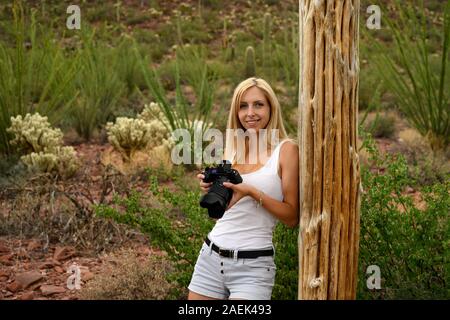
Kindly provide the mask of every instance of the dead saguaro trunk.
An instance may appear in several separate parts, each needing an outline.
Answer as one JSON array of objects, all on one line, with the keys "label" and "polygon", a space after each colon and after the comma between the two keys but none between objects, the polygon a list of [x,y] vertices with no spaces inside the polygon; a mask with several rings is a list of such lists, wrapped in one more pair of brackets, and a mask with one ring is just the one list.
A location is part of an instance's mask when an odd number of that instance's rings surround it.
[{"label": "dead saguaro trunk", "polygon": [[359,161],[357,149],[359,51],[358,46],[360,0],[299,0],[300,47],[299,123],[298,128],[300,147],[300,207],[301,213],[299,239],[299,299],[356,299],[356,289],[359,246],[360,196],[361,191]]}]

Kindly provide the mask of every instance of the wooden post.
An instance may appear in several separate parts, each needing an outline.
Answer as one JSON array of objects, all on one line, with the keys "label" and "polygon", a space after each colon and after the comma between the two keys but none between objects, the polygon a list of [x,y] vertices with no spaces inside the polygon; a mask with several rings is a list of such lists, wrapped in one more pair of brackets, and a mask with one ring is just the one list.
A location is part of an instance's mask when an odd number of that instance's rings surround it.
[{"label": "wooden post", "polygon": [[298,295],[299,299],[356,299],[356,289],[359,246],[359,217],[361,187],[360,180],[359,159],[357,153],[358,118],[359,34],[359,0],[299,0],[300,44],[299,48],[300,68],[299,103],[299,115],[298,130],[300,146],[300,208],[299,257],[299,280]]}]

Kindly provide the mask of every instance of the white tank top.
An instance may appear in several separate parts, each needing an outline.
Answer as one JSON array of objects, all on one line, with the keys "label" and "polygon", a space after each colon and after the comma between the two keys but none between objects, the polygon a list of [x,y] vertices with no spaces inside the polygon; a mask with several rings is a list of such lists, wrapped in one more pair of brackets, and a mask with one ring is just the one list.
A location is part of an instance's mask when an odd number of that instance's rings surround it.
[{"label": "white tank top", "polygon": [[[232,206],[229,210],[225,212],[222,218],[218,220],[209,235],[210,240],[221,248],[228,249],[259,249],[272,247],[272,241],[273,231],[278,220],[262,206],[257,207],[257,201],[249,196],[245,196]],[[256,171],[246,174],[241,174],[244,183],[252,185],[274,199],[282,201],[284,197],[282,190],[281,179],[278,174],[278,165],[281,146],[286,140],[284,140],[275,148],[266,164]]]}]

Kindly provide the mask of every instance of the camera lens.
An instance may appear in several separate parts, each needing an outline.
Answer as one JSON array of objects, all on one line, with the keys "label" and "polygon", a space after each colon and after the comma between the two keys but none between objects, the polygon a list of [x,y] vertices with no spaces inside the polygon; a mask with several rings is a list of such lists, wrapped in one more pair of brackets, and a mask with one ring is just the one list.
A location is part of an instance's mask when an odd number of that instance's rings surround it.
[{"label": "camera lens", "polygon": [[203,195],[200,201],[200,206],[208,209],[208,215],[212,218],[221,218],[223,215],[232,195],[232,190],[229,189],[223,186],[223,182],[229,181],[226,177],[221,177],[214,181],[212,186],[207,194]]}]

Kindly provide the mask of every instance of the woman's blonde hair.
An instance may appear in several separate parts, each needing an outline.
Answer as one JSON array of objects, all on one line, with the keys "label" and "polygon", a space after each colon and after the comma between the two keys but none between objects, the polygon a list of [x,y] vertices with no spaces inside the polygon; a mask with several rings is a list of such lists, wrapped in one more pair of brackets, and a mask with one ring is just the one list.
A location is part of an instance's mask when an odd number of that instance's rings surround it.
[{"label": "woman's blonde hair", "polygon": [[[251,87],[257,87],[262,90],[269,104],[270,110],[270,119],[266,127],[267,132],[272,132],[272,129],[278,129],[278,137],[279,141],[289,138],[284,126],[279,102],[271,86],[264,80],[260,78],[252,77],[243,81],[235,88],[231,104],[227,125],[227,129],[232,129],[232,135],[227,132],[224,153],[224,159],[229,160],[234,164],[236,161],[236,151],[237,139],[234,133],[236,129],[241,129],[245,131],[245,129],[240,122],[238,115],[238,113],[243,94]],[[268,145],[273,145],[274,141],[273,140],[272,134],[267,134],[267,141]]]}]

